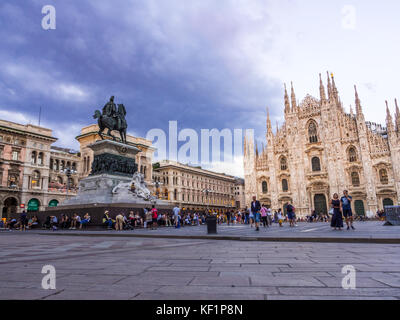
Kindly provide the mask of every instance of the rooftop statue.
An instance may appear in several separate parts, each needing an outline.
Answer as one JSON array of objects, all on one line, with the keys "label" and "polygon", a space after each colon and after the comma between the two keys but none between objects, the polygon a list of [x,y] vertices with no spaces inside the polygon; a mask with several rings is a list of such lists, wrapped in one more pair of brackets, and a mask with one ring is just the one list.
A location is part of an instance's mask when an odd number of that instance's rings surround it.
[{"label": "rooftop statue", "polygon": [[98,133],[103,141],[104,138],[102,133],[106,129],[108,129],[107,135],[111,136],[115,140],[117,139],[112,135],[112,131],[119,131],[122,143],[126,143],[126,139],[127,123],[125,118],[126,114],[126,110],[123,104],[118,104],[118,109],[114,101],[114,96],[112,96],[109,102],[106,103],[101,112],[98,110],[95,111],[93,118],[98,120],[99,131]]}]

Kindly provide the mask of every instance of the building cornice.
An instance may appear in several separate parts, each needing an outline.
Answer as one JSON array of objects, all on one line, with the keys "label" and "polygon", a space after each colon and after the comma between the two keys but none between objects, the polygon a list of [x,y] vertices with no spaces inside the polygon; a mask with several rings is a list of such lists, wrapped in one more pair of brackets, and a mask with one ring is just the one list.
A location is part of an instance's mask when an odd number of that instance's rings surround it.
[{"label": "building cornice", "polygon": [[28,136],[42,139],[54,142],[58,140],[58,138],[53,137],[31,132],[4,126],[0,125],[0,130],[2,130],[6,132],[17,134],[19,134],[23,136]]}]

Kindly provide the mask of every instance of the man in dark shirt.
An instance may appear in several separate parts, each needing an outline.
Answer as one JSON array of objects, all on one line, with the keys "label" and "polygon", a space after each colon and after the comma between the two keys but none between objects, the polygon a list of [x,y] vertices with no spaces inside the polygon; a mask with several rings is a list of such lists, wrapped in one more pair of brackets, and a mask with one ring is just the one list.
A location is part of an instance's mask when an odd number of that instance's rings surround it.
[{"label": "man in dark shirt", "polygon": [[289,203],[286,208],[289,221],[290,225],[290,227],[295,227],[295,212],[294,214],[295,208]]},{"label": "man in dark shirt", "polygon": [[261,207],[260,201],[256,200],[256,196],[253,196],[253,200],[251,204],[251,212],[253,213],[255,222],[256,231],[259,231],[260,213]]}]

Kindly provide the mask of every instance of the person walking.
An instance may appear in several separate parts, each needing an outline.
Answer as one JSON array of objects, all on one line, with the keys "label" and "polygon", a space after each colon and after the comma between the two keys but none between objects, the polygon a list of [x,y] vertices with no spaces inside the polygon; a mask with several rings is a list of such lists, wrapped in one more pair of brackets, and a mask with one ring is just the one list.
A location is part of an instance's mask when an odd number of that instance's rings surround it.
[{"label": "person walking", "polygon": [[156,228],[155,229],[157,230],[158,215],[158,211],[153,204],[152,207],[151,211],[152,217],[152,229]]},{"label": "person walking", "polygon": [[28,221],[26,211],[25,213],[25,209],[20,215],[20,231],[26,231],[26,226]]},{"label": "person walking", "polygon": [[264,204],[263,204],[260,210],[261,216],[261,220],[264,227],[265,229],[268,225],[269,227],[268,222],[267,210]]},{"label": "person walking", "polygon": [[333,213],[331,223],[331,227],[335,230],[339,229],[340,231],[343,227],[343,220],[341,208],[341,202],[337,193],[336,192],[333,196],[333,198],[331,201],[331,206],[333,209]]},{"label": "person walking", "polygon": [[351,207],[352,197],[349,195],[347,190],[343,190],[343,195],[340,200],[341,204],[341,209],[345,218],[347,226],[347,230],[350,230],[350,226],[354,231],[355,229],[353,225],[353,215]]},{"label": "person walking", "polygon": [[145,218],[145,224],[144,228],[152,228],[152,212],[150,210],[146,209]]},{"label": "person walking", "polygon": [[227,225],[230,226],[232,216],[234,213],[228,210],[226,213]]},{"label": "person walking", "polygon": [[250,222],[249,218],[250,214],[249,209],[248,207],[245,208],[244,217],[244,224],[249,224],[249,220]]},{"label": "person walking", "polygon": [[295,227],[295,215],[294,210],[295,210],[294,206],[289,203],[288,204],[286,207],[289,223],[290,227]]},{"label": "person walking", "polygon": [[260,213],[261,206],[260,202],[256,199],[256,196],[253,196],[253,200],[251,204],[251,213],[252,213],[254,217],[255,229],[256,227],[255,231],[259,231]]},{"label": "person walking", "polygon": [[178,228],[179,220],[180,209],[179,206],[175,206],[173,209],[173,213],[174,217],[175,228]]},{"label": "person walking", "polygon": [[269,226],[273,226],[272,225],[273,214],[271,208],[267,208],[267,219]]},{"label": "person walking", "polygon": [[277,220],[279,224],[280,227],[283,227],[283,223],[284,219],[282,212],[282,211],[280,208],[277,213]]}]

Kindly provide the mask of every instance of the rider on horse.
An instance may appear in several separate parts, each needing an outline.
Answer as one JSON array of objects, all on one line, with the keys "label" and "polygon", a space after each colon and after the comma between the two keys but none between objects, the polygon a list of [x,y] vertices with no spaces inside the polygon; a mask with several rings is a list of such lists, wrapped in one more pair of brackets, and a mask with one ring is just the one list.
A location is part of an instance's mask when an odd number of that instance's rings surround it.
[{"label": "rider on horse", "polygon": [[107,104],[103,107],[102,114],[104,116],[110,117],[116,119],[119,127],[121,126],[121,120],[117,112],[116,104],[114,102],[114,97],[113,95],[110,99],[110,101],[106,103]]},{"label": "rider on horse", "polygon": [[104,139],[102,135],[103,130],[107,128],[109,133],[106,133],[115,139],[115,137],[110,132],[114,130],[119,131],[121,137],[121,141],[126,144],[126,135],[127,123],[125,118],[126,114],[126,110],[123,104],[118,104],[118,109],[114,101],[114,96],[112,96],[109,102],[106,103],[101,112],[98,110],[95,111],[93,118],[98,119],[99,131],[100,139]]}]

